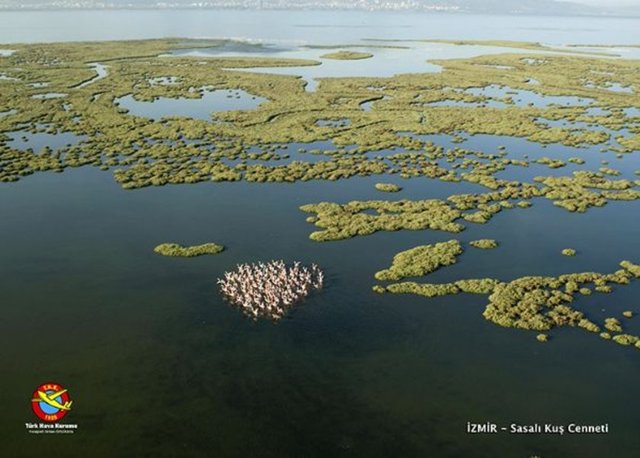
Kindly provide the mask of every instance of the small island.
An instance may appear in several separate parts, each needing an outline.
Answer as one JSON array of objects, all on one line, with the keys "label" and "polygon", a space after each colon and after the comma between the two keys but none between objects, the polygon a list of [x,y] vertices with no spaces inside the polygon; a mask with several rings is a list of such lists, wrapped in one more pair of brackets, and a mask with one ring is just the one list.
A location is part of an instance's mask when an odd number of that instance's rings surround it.
[{"label": "small island", "polygon": [[497,241],[493,239],[479,239],[481,240],[476,240],[469,242],[470,245],[476,248],[483,249],[493,249],[497,247],[498,245]]},{"label": "small island", "polygon": [[363,52],[347,51],[342,50],[336,52],[325,54],[319,57],[325,59],[340,60],[360,60],[367,59],[373,57],[373,54]]},{"label": "small island", "polygon": [[175,257],[193,257],[205,255],[212,255],[220,253],[224,250],[224,246],[213,243],[207,243],[200,245],[188,246],[184,246],[174,243],[164,243],[154,247],[154,252],[155,252],[164,256]]},{"label": "small island", "polygon": [[460,244],[457,240],[449,240],[451,241],[437,243],[432,245],[426,245],[420,246],[401,252],[394,256],[392,266],[387,269],[379,271],[374,275],[376,279],[382,281],[396,281],[405,278],[423,276],[433,272],[442,267],[456,263],[458,256],[462,254],[463,250]]},{"label": "small island", "polygon": [[402,190],[403,189],[399,186],[395,184],[387,183],[377,183],[376,185],[375,183],[375,187],[378,191],[385,192],[398,192]]}]

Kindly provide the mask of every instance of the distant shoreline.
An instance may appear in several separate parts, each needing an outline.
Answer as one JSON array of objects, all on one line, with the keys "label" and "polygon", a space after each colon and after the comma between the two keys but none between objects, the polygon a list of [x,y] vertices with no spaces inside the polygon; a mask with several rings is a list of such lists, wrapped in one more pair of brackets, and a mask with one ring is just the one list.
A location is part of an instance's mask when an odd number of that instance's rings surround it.
[{"label": "distant shoreline", "polygon": [[36,7],[32,6],[22,7],[12,7],[0,6],[0,13],[5,12],[69,12],[94,11],[217,11],[280,12],[284,11],[297,12],[333,12],[374,13],[418,13],[423,14],[497,16],[570,18],[575,17],[600,18],[606,19],[611,18],[636,20],[640,18],[640,12],[622,13],[603,13],[599,14],[581,13],[556,13],[552,14],[533,12],[484,12],[457,10],[394,8],[380,8],[372,9],[353,7],[355,8],[306,8],[302,7],[298,8],[270,7],[256,8],[233,6],[190,6],[186,5],[178,7],[144,6],[102,6],[88,7],[78,6],[56,7]]}]

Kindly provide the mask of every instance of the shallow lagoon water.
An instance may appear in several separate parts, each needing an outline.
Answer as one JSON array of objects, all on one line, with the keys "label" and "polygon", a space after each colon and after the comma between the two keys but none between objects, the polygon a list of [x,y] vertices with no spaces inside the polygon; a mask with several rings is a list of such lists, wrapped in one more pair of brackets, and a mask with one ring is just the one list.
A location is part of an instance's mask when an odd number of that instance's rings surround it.
[{"label": "shallow lagoon water", "polygon": [[640,108],[632,107],[630,108],[626,108],[623,110],[626,116],[631,117],[640,117]]},{"label": "shallow lagoon water", "polygon": [[[497,327],[481,317],[486,298],[468,295],[433,299],[373,294],[374,272],[388,266],[395,253],[415,246],[457,238],[463,243],[482,238],[496,238],[501,245],[495,250],[466,249],[459,263],[435,272],[428,281],[445,282],[462,278],[493,276],[506,280],[528,275],[552,275],[582,271],[615,271],[623,258],[640,261],[637,225],[640,202],[613,202],[582,215],[574,215],[537,198],[532,208],[503,211],[485,225],[470,224],[462,234],[431,231],[381,233],[339,242],[313,243],[307,236],[315,229],[297,207],[316,201],[441,198],[457,193],[481,191],[480,185],[383,176],[290,184],[214,183],[123,191],[109,174],[89,167],[31,176],[0,188],[0,233],[5,241],[0,258],[1,303],[0,338],[3,377],[0,455],[19,458],[52,454],[86,457],[141,456],[166,457],[456,457],[537,456],[635,457],[640,446],[637,425],[638,352],[573,329],[555,329],[548,344],[537,343],[535,333]],[[284,41],[332,42],[371,37],[507,38],[549,42],[622,42],[634,39],[637,22],[622,19],[546,18],[545,30],[538,29],[541,18],[480,18],[476,16],[335,14],[224,12],[77,12],[71,13],[2,13],[0,41],[204,35],[274,38]],[[277,259],[319,263],[328,275],[327,287],[280,323],[252,322],[221,300],[214,280],[237,263]],[[81,428],[73,437],[31,437],[24,430],[24,421],[34,421],[27,402],[34,387],[51,378],[69,387],[76,406],[69,418]],[[527,140],[476,135],[457,145],[447,136],[431,136],[434,143],[493,152],[502,144],[512,157],[584,157],[589,161],[607,158],[615,168],[637,169],[634,154],[618,161],[608,154],[553,145],[544,148]],[[468,421],[611,424],[607,436],[472,436],[464,433]],[[608,295],[593,295],[576,301],[591,317],[604,318],[638,306],[639,281]],[[153,254],[153,247],[168,240],[188,244],[216,241],[228,247],[220,256],[174,260]],[[150,118],[182,114],[210,119],[211,106],[181,108],[178,99],[144,107]],[[518,179],[518,173],[565,174],[576,167],[560,169],[512,167],[499,176]],[[68,143],[73,139],[36,133],[26,148]],[[404,189],[390,197],[374,190],[377,182],[393,182]],[[559,252],[569,246],[579,253],[570,259]],[[629,320],[627,330],[638,334],[640,322]]]},{"label": "shallow lagoon water", "polygon": [[9,116],[13,115],[17,113],[17,110],[13,109],[9,110],[0,112],[0,117]]},{"label": "shallow lagoon water", "polygon": [[593,99],[581,97],[567,96],[549,96],[530,91],[514,89],[507,86],[494,85],[484,87],[474,88],[470,88],[464,91],[465,92],[472,95],[493,98],[512,98],[515,106],[526,106],[530,104],[534,107],[545,108],[553,105],[564,106],[585,106],[592,103]]},{"label": "shallow lagoon water", "polygon": [[136,100],[131,94],[115,100],[115,104],[129,111],[131,115],[144,117],[155,120],[165,117],[179,116],[212,121],[212,113],[225,111],[254,109],[267,99],[254,96],[243,90],[235,89],[233,90],[202,90],[200,98],[176,98],[160,97],[150,102]]},{"label": "shallow lagoon water", "polygon": [[[227,45],[219,48],[177,50],[170,55],[200,57],[264,57],[266,53],[271,58],[294,58],[319,61],[322,65],[294,67],[261,67],[236,69],[240,71],[300,76],[306,83],[306,90],[311,92],[316,90],[321,78],[340,77],[388,77],[399,74],[414,73],[439,73],[442,67],[430,61],[448,59],[469,58],[484,55],[501,54],[507,51],[516,51],[512,48],[474,45],[460,46],[444,43],[431,43],[422,41],[378,42],[374,40],[358,45],[348,45],[346,49],[372,54],[371,58],[356,60],[344,60],[326,59],[321,56],[336,50],[331,48],[310,48],[302,46],[282,47],[249,45],[241,54],[237,44],[231,51]],[[525,54],[531,51],[521,49],[516,52]]]},{"label": "shallow lagoon water", "polygon": [[585,114],[588,116],[608,116],[611,112],[607,109],[606,109],[599,107],[592,107],[586,109]]},{"label": "shallow lagoon water", "polygon": [[[603,154],[601,145],[592,145],[585,147],[574,148],[559,144],[540,144],[523,138],[489,135],[476,135],[464,137],[461,143],[456,142],[453,137],[445,135],[410,135],[449,149],[458,147],[491,154],[496,154],[503,150],[509,153],[505,158],[518,159],[527,159],[531,162],[529,167],[508,166],[506,170],[497,172],[495,176],[501,179],[531,182],[536,176],[566,176],[577,170],[596,170],[603,166],[602,160],[608,161],[607,167],[611,167],[622,172],[619,178],[633,180],[638,179],[634,172],[640,169],[640,157],[635,154],[624,154],[620,159],[610,153]],[[545,165],[532,162],[546,157],[565,161],[567,165],[556,169],[552,169]],[[585,165],[580,165],[566,162],[573,157],[578,157],[585,160]],[[482,192],[479,188],[472,192]]]},{"label": "shallow lagoon water", "polygon": [[598,86],[592,83],[585,84],[585,87],[589,88],[593,88],[619,93],[634,93],[633,87],[629,86],[624,86],[619,83],[613,83],[609,82],[603,86]]},{"label": "shallow lagoon water", "polygon": [[347,127],[351,125],[351,120],[348,118],[341,118],[339,119],[320,119],[316,121],[316,125],[320,127],[332,127],[334,128]]},{"label": "shallow lagoon water", "polygon": [[84,82],[77,86],[77,88],[82,88],[94,83],[99,80],[105,78],[108,74],[108,66],[98,63],[92,63],[88,66],[96,71],[96,75],[92,78]]},{"label": "shallow lagoon water", "polygon": [[440,101],[427,103],[423,106],[440,107],[478,107],[485,106],[491,108],[503,108],[507,106],[505,103],[498,101],[492,100],[488,100],[485,102],[470,102],[458,100],[442,100]]},{"label": "shallow lagoon water", "polygon": [[[276,49],[269,53],[270,58],[288,58],[309,59],[321,62],[320,66],[243,68],[236,70],[256,73],[264,73],[300,76],[306,83],[306,91],[315,91],[317,87],[319,78],[360,76],[369,77],[383,77],[397,74],[415,72],[440,72],[440,66],[428,63],[424,54],[411,48],[405,49],[396,49],[374,48],[364,46],[355,48],[353,50],[371,53],[373,57],[356,61],[346,60],[325,59],[320,57],[332,51],[327,49],[309,49],[305,48],[283,49]],[[230,57],[237,56],[263,57],[265,52],[247,52],[240,54],[236,52],[229,52],[224,48],[220,49],[212,48],[208,50],[198,50],[177,52],[175,55]]]},{"label": "shallow lagoon water", "polygon": [[624,86],[619,83],[610,83],[606,85],[605,89],[613,92],[624,93],[633,93],[634,91],[633,87],[629,86]]},{"label": "shallow lagoon water", "polygon": [[33,99],[37,99],[44,100],[50,99],[63,98],[67,96],[67,94],[65,93],[44,93],[42,94],[37,94],[32,96]]},{"label": "shallow lagoon water", "polygon": [[33,133],[26,130],[20,131],[10,132],[6,134],[10,140],[6,143],[13,148],[19,149],[24,151],[30,149],[36,152],[47,146],[54,151],[67,145],[74,145],[79,143],[85,139],[85,136],[79,136],[70,132],[62,132],[55,134],[44,132]]},{"label": "shallow lagoon water", "polygon": [[379,101],[391,100],[391,97],[385,95],[385,96],[376,99],[361,103],[359,106],[364,112],[368,112],[374,109],[374,104]]},{"label": "shallow lagoon water", "polygon": [[18,79],[16,78],[11,77],[3,73],[0,73],[0,81],[18,81]]}]

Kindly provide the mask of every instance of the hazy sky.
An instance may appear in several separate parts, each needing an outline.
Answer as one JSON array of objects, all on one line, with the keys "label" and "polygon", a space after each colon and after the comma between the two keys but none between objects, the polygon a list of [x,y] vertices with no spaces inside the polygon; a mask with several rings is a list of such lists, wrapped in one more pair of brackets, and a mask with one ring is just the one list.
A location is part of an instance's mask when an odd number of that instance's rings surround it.
[{"label": "hazy sky", "polygon": [[579,3],[588,4],[588,5],[604,7],[609,6],[640,6],[640,0],[573,0],[574,2]]}]

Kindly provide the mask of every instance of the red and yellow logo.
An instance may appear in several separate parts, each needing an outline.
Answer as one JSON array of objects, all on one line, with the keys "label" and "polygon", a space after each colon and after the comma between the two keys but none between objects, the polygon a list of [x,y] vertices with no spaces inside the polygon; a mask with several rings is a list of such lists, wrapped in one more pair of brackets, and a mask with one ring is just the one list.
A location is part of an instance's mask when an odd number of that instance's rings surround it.
[{"label": "red and yellow logo", "polygon": [[67,389],[64,389],[60,384],[54,383],[45,383],[36,388],[32,395],[31,406],[33,411],[37,417],[46,422],[56,422],[62,419],[71,409],[72,402]]}]

